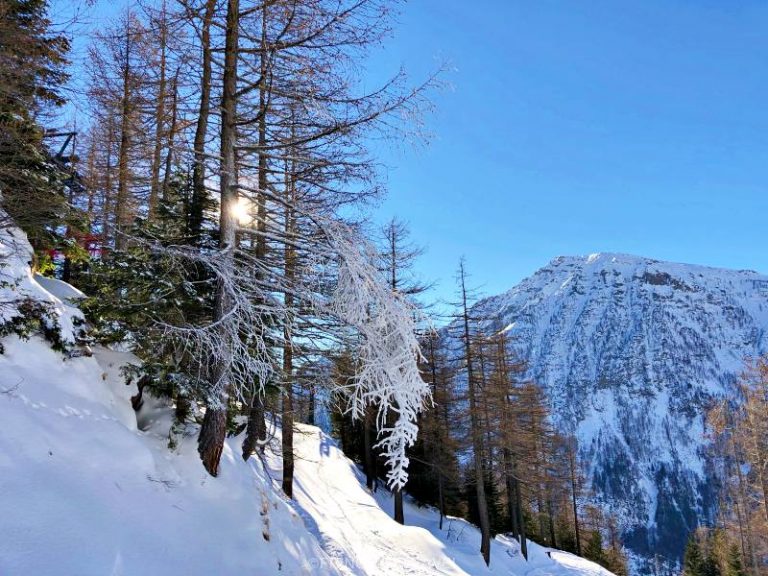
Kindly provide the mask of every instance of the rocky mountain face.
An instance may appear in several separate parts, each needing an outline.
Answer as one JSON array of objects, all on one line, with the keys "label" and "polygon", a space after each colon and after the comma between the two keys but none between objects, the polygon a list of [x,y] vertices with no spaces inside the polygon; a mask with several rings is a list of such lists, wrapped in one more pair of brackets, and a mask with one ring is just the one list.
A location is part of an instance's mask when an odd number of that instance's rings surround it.
[{"label": "rocky mountain face", "polygon": [[708,455],[704,416],[713,399],[725,392],[743,370],[745,358],[768,351],[768,277],[749,271],[736,271],[670,263],[620,254],[594,254],[587,257],[559,257],[507,293],[478,302],[475,312],[480,316],[493,319],[494,328],[506,330],[518,355],[528,362],[528,375],[542,386],[550,402],[555,425],[563,432],[575,433],[595,499],[618,516],[623,525],[624,541],[645,574],[653,574],[659,560],[673,563],[681,556],[689,529],[713,517],[718,482]]}]

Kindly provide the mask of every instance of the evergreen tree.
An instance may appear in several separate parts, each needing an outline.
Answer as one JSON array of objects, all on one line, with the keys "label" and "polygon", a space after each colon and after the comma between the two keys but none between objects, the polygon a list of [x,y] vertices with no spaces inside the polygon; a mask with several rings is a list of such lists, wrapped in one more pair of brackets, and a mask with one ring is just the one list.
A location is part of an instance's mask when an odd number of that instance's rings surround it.
[{"label": "evergreen tree", "polygon": [[735,543],[730,545],[728,549],[726,571],[725,576],[747,576],[747,572],[745,570],[742,563],[741,552]]},{"label": "evergreen tree", "polygon": [[[10,218],[26,232],[34,249],[49,247],[60,239],[58,227],[71,215],[64,185],[65,174],[61,166],[47,152],[43,144],[45,130],[41,122],[47,114],[66,103],[61,91],[68,78],[66,70],[69,41],[64,35],[55,32],[47,15],[49,6],[47,0],[4,0],[0,5],[0,205]],[[7,225],[0,215],[0,226]]]},{"label": "evergreen tree", "polygon": [[599,530],[593,530],[590,534],[586,544],[583,550],[584,557],[594,562],[601,564],[604,562],[604,557],[602,536]]},{"label": "evergreen tree", "polygon": [[684,576],[704,576],[704,558],[703,558],[699,542],[696,536],[692,535],[689,539],[686,548],[683,561],[684,571]]}]

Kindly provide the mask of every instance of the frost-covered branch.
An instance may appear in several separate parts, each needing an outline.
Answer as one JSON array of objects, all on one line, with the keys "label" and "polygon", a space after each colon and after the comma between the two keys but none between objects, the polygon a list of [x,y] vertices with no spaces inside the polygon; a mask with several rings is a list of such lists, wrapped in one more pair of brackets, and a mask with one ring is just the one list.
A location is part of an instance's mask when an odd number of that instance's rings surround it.
[{"label": "frost-covered branch", "polygon": [[[328,222],[324,227],[325,234],[339,258],[338,280],[328,306],[337,319],[353,329],[359,338],[359,369],[354,381],[346,390],[349,401],[348,409],[354,418],[363,418],[367,406],[377,406],[377,428],[381,439],[378,444],[389,468],[387,475],[388,483],[395,488],[403,488],[407,480],[408,457],[405,450],[415,442],[418,431],[415,420],[430,395],[429,386],[422,380],[418,367],[420,352],[416,331],[417,311],[405,297],[389,289],[376,266],[376,254],[363,239],[349,228],[338,222]],[[393,425],[388,425],[390,412],[395,415]]]}]

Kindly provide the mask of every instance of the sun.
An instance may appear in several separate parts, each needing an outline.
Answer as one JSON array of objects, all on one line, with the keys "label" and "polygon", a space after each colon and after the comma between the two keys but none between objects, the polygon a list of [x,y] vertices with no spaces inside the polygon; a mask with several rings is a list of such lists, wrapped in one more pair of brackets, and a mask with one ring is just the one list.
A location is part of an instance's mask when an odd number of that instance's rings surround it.
[{"label": "sun", "polygon": [[232,203],[230,209],[231,214],[235,217],[241,226],[245,226],[251,224],[254,219],[252,212],[253,204],[247,198],[239,197],[236,202]]}]

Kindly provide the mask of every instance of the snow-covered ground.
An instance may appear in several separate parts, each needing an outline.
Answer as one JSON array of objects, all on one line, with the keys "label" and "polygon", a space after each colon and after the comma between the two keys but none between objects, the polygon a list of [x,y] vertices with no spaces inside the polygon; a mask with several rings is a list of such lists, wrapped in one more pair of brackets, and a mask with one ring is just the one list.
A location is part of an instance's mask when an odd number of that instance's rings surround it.
[{"label": "snow-covered ground", "polygon": [[[23,342],[14,336],[4,338],[5,353],[0,358],[0,575],[7,576],[121,576],[366,575],[374,576],[496,574],[540,576],[609,575],[608,571],[572,555],[531,546],[530,563],[521,559],[515,542],[500,538],[494,540],[491,567],[486,569],[478,553],[479,533],[463,520],[453,519],[440,532],[436,512],[406,503],[407,526],[400,526],[388,516],[392,504],[385,490],[373,495],[361,483],[360,473],[328,436],[315,427],[301,426],[297,436],[296,502],[287,502],[277,487],[279,457],[268,452],[265,464],[255,457],[245,464],[240,457],[241,438],[228,438],[218,479],[209,476],[198,461],[194,429],[171,450],[168,446],[170,408],[149,399],[137,418],[129,401],[136,387],[124,385],[119,367],[133,359],[127,354],[97,348],[93,357],[66,358],[37,336]],[[26,288],[44,291],[66,317],[75,313],[66,300],[78,297],[59,283],[39,282],[24,271]]]},{"label": "snow-covered ground", "polygon": [[391,494],[383,488],[372,494],[366,489],[364,475],[343,453],[332,438],[313,426],[299,425],[299,431],[294,437],[297,458],[296,467],[295,506],[306,520],[307,527],[316,534],[330,558],[343,574],[378,576],[383,575],[447,575],[451,576],[485,574],[541,576],[581,575],[610,576],[610,572],[592,562],[565,552],[550,550],[529,542],[529,561],[525,561],[520,554],[517,541],[499,535],[492,543],[491,567],[486,567],[479,553],[480,535],[476,527],[461,519],[448,517],[444,521],[443,530],[439,530],[439,516],[434,508],[416,506],[406,495],[404,507],[405,527],[395,523],[391,517],[393,506]]}]

